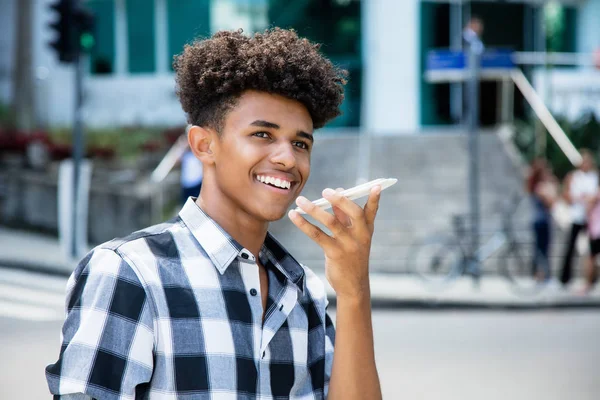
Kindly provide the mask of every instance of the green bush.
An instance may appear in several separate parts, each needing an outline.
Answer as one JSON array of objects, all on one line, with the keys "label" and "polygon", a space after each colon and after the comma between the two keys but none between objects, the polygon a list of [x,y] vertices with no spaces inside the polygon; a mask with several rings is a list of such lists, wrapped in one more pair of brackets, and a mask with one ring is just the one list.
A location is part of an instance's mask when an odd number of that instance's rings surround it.
[{"label": "green bush", "polygon": [[[516,133],[514,137],[514,142],[528,162],[539,156],[546,158],[552,167],[556,175],[561,179],[570,171],[574,168],[552,137],[542,126],[536,126],[536,123],[532,121],[520,121],[516,123]],[[596,161],[600,163],[600,122],[594,113],[590,112],[579,119],[575,121],[569,121],[565,118],[561,117],[556,117],[557,121],[575,147],[578,149],[585,148],[591,150],[596,158]],[[545,136],[546,145],[545,150],[542,154],[538,154],[538,149],[536,145],[536,129],[542,129]]]},{"label": "green bush", "polygon": [[[138,157],[145,151],[144,146],[150,143],[156,143],[158,148],[165,149],[168,145],[161,129],[145,128],[140,127],[138,128],[119,128],[85,129],[85,144],[88,151],[99,149],[113,150],[115,157],[124,160],[132,160]],[[71,129],[63,128],[58,128],[50,131],[50,138],[54,144],[70,145],[72,141],[72,133]]]}]

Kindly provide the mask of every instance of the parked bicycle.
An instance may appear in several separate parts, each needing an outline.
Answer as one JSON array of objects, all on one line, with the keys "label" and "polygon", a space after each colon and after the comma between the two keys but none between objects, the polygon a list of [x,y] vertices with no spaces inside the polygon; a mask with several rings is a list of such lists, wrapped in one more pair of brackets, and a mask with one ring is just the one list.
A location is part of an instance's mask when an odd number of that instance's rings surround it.
[{"label": "parked bicycle", "polygon": [[474,252],[471,250],[470,237],[467,227],[467,222],[468,215],[455,215],[452,219],[452,234],[438,234],[427,237],[415,243],[409,251],[407,260],[408,264],[407,269],[413,272],[432,288],[442,288],[448,285],[461,276],[471,276],[477,283],[481,274],[486,272],[486,266],[492,258],[497,261],[498,273],[507,280],[514,292],[521,294],[534,294],[544,286],[532,277],[532,257],[526,255],[531,254],[531,249],[526,249],[516,236],[513,227],[513,217],[523,200],[522,196],[515,196],[501,214],[501,227]]}]

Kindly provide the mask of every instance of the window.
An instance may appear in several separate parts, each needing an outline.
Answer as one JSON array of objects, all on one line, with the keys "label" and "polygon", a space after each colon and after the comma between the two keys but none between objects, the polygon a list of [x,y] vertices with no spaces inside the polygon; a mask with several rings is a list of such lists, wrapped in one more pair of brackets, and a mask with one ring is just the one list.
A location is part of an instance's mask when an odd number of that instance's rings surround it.
[{"label": "window", "polygon": [[154,1],[146,0],[126,0],[127,20],[127,25],[128,29],[127,36],[129,53],[128,58],[129,72],[134,73],[143,73],[154,72],[156,68],[155,63],[155,29],[154,16],[155,12]]},{"label": "window", "polygon": [[95,38],[95,45],[92,50],[90,56],[90,69],[92,74],[110,74],[114,72],[115,56],[115,27],[114,2],[105,0],[90,0],[85,5],[96,15]]},{"label": "window", "polygon": [[329,57],[333,63],[349,71],[348,84],[345,89],[345,99],[341,107],[343,114],[328,124],[329,127],[336,126],[360,126],[360,118],[362,87],[362,65],[361,52],[362,48],[361,15],[361,6],[360,1],[341,0],[269,0],[268,19],[271,26],[296,29],[299,35],[322,44],[321,51]]},{"label": "window", "polygon": [[167,0],[168,30],[168,53],[171,60],[173,56],[181,53],[185,44],[190,42],[197,37],[206,37],[210,35],[210,0]]}]

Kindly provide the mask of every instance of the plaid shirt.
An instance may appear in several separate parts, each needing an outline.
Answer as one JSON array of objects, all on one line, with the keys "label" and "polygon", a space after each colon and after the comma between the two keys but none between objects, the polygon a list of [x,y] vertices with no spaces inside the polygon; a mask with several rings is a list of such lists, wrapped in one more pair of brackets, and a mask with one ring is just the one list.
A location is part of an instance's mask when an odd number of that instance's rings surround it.
[{"label": "plaid shirt", "polygon": [[61,337],[63,342],[58,361],[45,369],[50,392],[62,399],[266,399],[326,399],[333,357],[334,327],[326,312],[327,299],[323,284],[315,274],[295,261],[274,238],[268,235],[258,256],[269,277],[268,299],[264,322],[258,269],[253,255],[237,243],[197,206],[190,197],[176,219],[98,246],[84,258],[72,275],[67,286],[66,317]]}]

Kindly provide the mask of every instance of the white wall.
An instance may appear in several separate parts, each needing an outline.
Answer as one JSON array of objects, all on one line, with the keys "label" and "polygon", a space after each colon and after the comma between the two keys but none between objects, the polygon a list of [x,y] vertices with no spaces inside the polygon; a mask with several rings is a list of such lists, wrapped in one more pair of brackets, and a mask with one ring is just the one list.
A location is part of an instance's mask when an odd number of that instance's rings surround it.
[{"label": "white wall", "polygon": [[12,90],[12,78],[14,54],[14,50],[15,22],[17,17],[15,4],[17,0],[0,0],[0,89],[0,102],[6,104],[10,103]]},{"label": "white wall", "polygon": [[541,97],[546,100],[547,105],[553,114],[565,117],[572,121],[576,120],[589,111],[593,111],[598,119],[600,116],[600,71],[592,69],[555,69],[550,72],[539,69],[533,74],[533,82],[536,89]]},{"label": "white wall", "polygon": [[363,128],[371,134],[379,135],[415,133],[419,128],[419,106],[420,102],[418,49],[419,43],[419,0],[370,0],[362,2],[363,42],[363,112]]},{"label": "white wall", "polygon": [[588,0],[584,4],[579,7],[577,36],[577,52],[590,53],[596,49],[600,49],[600,0]]}]

